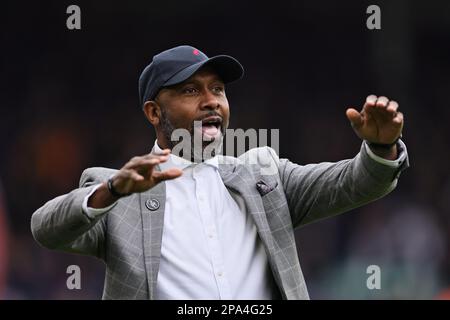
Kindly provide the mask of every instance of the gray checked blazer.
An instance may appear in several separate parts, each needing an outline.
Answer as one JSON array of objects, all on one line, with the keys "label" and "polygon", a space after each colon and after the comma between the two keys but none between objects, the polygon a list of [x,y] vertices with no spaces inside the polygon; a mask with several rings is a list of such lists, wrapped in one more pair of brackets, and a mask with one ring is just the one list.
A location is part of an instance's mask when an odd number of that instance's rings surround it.
[{"label": "gray checked blazer", "polygon": [[[382,197],[394,189],[401,171],[409,166],[405,145],[399,141],[401,165],[396,168],[375,161],[368,154],[364,145],[354,158],[333,163],[298,165],[286,159],[280,159],[273,149],[266,147],[252,149],[238,158],[219,156],[219,171],[225,186],[236,201],[243,201],[257,228],[258,234],[265,248],[276,284],[283,299],[309,299],[308,293],[299,262],[293,230],[302,225],[347,211]],[[82,173],[79,188],[46,203],[33,214],[31,220],[31,230],[36,241],[47,248],[94,256],[104,261],[106,265],[103,299],[154,299],[160,259],[165,206],[165,182],[161,183],[148,191],[121,198],[113,208],[99,217],[91,219],[82,211],[82,202],[95,185],[108,179],[116,170],[104,168],[88,168]]]}]

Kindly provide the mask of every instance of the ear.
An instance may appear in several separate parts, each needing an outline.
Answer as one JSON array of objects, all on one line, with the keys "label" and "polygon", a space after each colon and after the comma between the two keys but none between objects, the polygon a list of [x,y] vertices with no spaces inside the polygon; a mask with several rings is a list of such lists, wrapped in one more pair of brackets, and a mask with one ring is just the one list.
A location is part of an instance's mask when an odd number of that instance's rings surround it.
[{"label": "ear", "polygon": [[155,126],[159,125],[160,121],[161,113],[160,105],[156,102],[152,100],[152,101],[146,101],[143,107],[143,110],[149,122],[154,126]]}]

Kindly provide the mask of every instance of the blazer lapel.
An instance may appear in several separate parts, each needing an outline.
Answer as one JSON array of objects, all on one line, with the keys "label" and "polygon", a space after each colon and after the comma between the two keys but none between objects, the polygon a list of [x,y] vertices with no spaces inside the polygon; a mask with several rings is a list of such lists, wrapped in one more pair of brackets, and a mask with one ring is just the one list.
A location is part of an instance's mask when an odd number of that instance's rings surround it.
[{"label": "blazer lapel", "polygon": [[241,196],[245,203],[248,212],[253,219],[257,228],[257,231],[264,246],[273,275],[282,296],[285,297],[279,266],[275,254],[276,250],[275,245],[268,223],[262,199],[257,187],[257,180],[245,165],[239,164],[228,164],[224,165],[219,165],[219,172],[226,187]]},{"label": "blazer lapel", "polygon": [[[149,295],[149,299],[153,300],[155,296],[156,283],[159,269],[161,253],[162,234],[163,230],[166,193],[165,183],[163,182],[145,192],[139,194],[140,198],[140,207],[142,220],[143,234],[143,242],[145,265],[147,276]],[[159,167],[157,169],[159,172]]]},{"label": "blazer lapel", "polygon": [[219,164],[219,172],[226,187],[241,196],[244,200],[247,209],[254,221],[259,235],[265,247],[269,260],[271,260],[271,253],[275,252],[273,240],[270,234],[270,231],[261,197],[256,188],[256,181],[253,176],[245,166],[241,164]]}]

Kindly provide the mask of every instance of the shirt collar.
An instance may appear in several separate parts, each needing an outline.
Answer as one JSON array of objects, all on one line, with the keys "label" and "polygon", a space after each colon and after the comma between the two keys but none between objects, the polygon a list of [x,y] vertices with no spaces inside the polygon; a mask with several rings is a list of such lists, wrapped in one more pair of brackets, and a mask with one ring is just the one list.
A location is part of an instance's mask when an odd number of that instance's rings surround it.
[{"label": "shirt collar", "polygon": [[[170,168],[178,168],[182,170],[192,165],[197,165],[201,163],[195,163],[181,157],[175,155],[171,153],[169,156],[169,158],[166,162],[162,163],[159,164],[161,170],[166,170]],[[203,163],[209,165],[217,169],[218,169],[219,165],[218,164],[218,158],[219,157],[215,156],[214,157],[207,160]],[[155,154],[161,154],[162,150],[159,146],[157,142],[157,140],[155,140],[154,147],[152,152]]]}]

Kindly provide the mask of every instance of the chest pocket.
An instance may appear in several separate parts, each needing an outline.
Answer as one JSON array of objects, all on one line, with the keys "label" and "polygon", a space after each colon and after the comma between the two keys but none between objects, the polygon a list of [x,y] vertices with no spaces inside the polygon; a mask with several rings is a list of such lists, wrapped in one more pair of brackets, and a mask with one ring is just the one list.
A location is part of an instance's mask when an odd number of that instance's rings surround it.
[{"label": "chest pocket", "polygon": [[263,204],[268,222],[271,230],[276,232],[284,229],[287,227],[292,227],[292,223],[289,212],[286,198],[282,187],[280,183],[275,179],[271,180],[266,179],[258,181],[257,186],[258,192],[260,193]]}]

